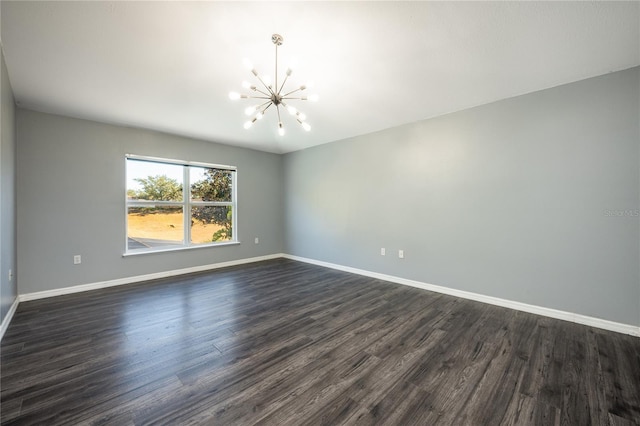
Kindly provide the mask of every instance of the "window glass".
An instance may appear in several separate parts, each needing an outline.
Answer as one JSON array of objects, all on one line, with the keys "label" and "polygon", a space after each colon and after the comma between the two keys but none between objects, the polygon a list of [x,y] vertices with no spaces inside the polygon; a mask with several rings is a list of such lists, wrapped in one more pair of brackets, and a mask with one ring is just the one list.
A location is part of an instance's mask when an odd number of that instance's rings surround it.
[{"label": "window glass", "polygon": [[127,220],[127,248],[130,250],[134,249],[153,248],[167,248],[184,245],[184,216],[182,207],[168,206],[157,206],[133,207],[128,207]]},{"label": "window glass", "polygon": [[236,209],[235,188],[236,171],[219,167],[195,166],[188,164],[177,164],[149,159],[127,158],[127,184],[126,189],[127,211],[126,252],[158,251],[193,246],[211,245],[224,242],[237,241],[234,229]]},{"label": "window glass", "polygon": [[212,242],[227,241],[232,241],[232,227],[233,211],[231,206],[192,206],[191,213],[191,242],[196,244]]},{"label": "window glass", "polygon": [[232,176],[233,172],[225,170],[210,168],[190,167],[191,197],[191,201],[198,201],[209,202],[211,201],[232,202]]},{"label": "window glass", "polygon": [[149,162],[147,161],[127,160],[127,198],[133,200],[170,201],[183,201],[183,166],[171,164]]}]

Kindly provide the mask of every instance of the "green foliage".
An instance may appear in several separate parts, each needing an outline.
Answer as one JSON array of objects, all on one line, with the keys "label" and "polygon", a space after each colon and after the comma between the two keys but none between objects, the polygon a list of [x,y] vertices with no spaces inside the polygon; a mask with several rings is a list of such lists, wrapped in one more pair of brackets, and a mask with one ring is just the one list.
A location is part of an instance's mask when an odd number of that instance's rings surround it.
[{"label": "green foliage", "polygon": [[232,232],[232,209],[229,205],[229,207],[220,207],[227,210],[226,219],[224,223],[220,223],[223,227],[214,233],[212,237],[212,241],[216,242],[217,241],[224,241],[231,240],[233,235]]},{"label": "green foliage", "polygon": [[146,178],[137,178],[134,180],[142,185],[142,189],[137,191],[133,190],[128,190],[127,195],[135,199],[159,201],[182,201],[182,185],[180,184],[174,179],[169,178],[165,175],[157,175],[155,176],[149,176]]},{"label": "green foliage", "polygon": [[232,179],[231,172],[223,170],[213,169],[206,169],[205,173],[205,177],[203,180],[196,182],[191,185],[191,193],[193,199],[199,199],[203,201],[224,201],[228,202],[232,201]]},{"label": "green foliage", "polygon": [[[228,202],[232,201],[232,172],[215,169],[206,169],[204,179],[191,185],[191,195],[193,200]],[[212,241],[223,241],[232,239],[232,222],[233,212],[231,206],[195,206],[191,210],[193,218],[200,221],[205,224],[213,223],[223,227],[212,235]]]}]

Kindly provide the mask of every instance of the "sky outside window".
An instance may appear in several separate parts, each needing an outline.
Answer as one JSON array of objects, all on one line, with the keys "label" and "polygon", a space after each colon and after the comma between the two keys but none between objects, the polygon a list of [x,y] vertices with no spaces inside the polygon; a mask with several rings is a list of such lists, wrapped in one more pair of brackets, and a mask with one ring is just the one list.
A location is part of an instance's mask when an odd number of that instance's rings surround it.
[{"label": "sky outside window", "polygon": [[[142,189],[142,185],[134,179],[144,179],[150,176],[164,175],[171,179],[173,179],[182,185],[183,179],[183,169],[180,165],[157,163],[146,161],[141,161],[129,160],[127,163],[127,189],[137,191]],[[200,167],[191,167],[190,174],[192,183],[203,179],[205,169]]]}]

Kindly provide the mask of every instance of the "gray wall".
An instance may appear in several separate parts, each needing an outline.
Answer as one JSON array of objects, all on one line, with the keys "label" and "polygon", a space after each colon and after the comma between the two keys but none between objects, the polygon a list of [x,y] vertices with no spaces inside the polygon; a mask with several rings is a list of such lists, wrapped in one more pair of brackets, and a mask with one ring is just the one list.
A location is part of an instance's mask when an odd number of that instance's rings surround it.
[{"label": "gray wall", "polygon": [[[15,120],[15,107],[13,95],[7,71],[3,52],[0,49],[1,65],[1,79],[0,86],[1,90],[0,109],[1,120],[0,149],[0,244],[1,251],[0,262],[0,319],[4,320],[6,315],[17,295],[15,210],[16,206],[15,195],[15,151],[16,143]],[[13,280],[9,280],[9,269],[14,273]]]},{"label": "gray wall", "polygon": [[[17,212],[19,290],[21,294],[215,263],[277,253],[283,251],[282,156],[194,140],[151,131],[114,126],[100,123],[18,109],[17,116],[18,147],[17,152]],[[238,166],[238,234],[242,244],[123,257],[125,232],[125,153]],[[74,254],[82,254],[82,264],[73,266]],[[260,237],[260,245],[253,244],[255,236]]]},{"label": "gray wall", "polygon": [[[640,73],[638,67],[371,134],[287,154],[284,161],[286,204],[286,253],[486,295],[640,326],[639,218],[635,214],[640,207],[639,128]],[[405,250],[405,259],[398,259],[397,249]],[[388,249],[385,257],[380,256],[380,247]]]}]

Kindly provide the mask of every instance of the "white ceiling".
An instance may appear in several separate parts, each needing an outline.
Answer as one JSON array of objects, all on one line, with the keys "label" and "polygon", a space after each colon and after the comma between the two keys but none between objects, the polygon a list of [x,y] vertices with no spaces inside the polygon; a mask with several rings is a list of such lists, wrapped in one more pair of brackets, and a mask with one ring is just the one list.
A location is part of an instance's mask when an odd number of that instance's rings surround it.
[{"label": "white ceiling", "polygon": [[[191,137],[272,152],[287,152],[367,133],[578,80],[640,65],[640,3],[636,2],[138,2],[17,2],[1,1],[1,39],[16,101],[25,108],[106,122],[153,129]],[[313,128],[307,134],[288,114],[283,120],[288,134],[279,137],[274,110],[249,130],[242,129],[249,100],[229,101],[228,91],[241,91],[241,81],[254,78],[243,66],[243,58],[250,58],[260,72],[273,76],[274,58],[273,32],[285,36],[279,52],[281,68],[293,58],[298,62],[291,80],[299,84],[311,79],[321,100],[316,103],[297,103]]]}]

